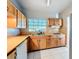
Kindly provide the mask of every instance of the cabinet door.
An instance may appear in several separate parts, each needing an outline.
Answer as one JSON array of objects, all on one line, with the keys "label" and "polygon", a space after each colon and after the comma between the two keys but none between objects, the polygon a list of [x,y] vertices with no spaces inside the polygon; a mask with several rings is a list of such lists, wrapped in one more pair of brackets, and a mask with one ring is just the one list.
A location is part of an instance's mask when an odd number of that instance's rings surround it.
[{"label": "cabinet door", "polygon": [[65,46],[66,44],[65,39],[59,39],[58,42],[58,46]]},{"label": "cabinet door", "polygon": [[20,44],[16,49],[16,55],[17,53],[16,59],[27,59],[27,40],[26,40]]},{"label": "cabinet door", "polygon": [[26,18],[22,13],[22,28],[26,28]]},{"label": "cabinet door", "polygon": [[52,38],[51,36],[50,43],[50,47],[57,47],[57,39],[56,38]]},{"label": "cabinet door", "polygon": [[16,59],[16,51],[14,51],[9,55],[8,54],[7,59]]},{"label": "cabinet door", "polygon": [[15,12],[16,10],[16,9],[12,3],[12,2],[8,0],[7,3],[7,27],[10,28],[16,28],[16,17],[15,13],[17,12]]},{"label": "cabinet door", "polygon": [[47,46],[45,47],[50,48],[51,46],[49,45],[51,45],[50,41],[51,43],[51,36],[47,36],[46,41]]},{"label": "cabinet door", "polygon": [[14,6],[11,1],[8,0],[7,3],[7,9],[8,13],[6,14],[11,15],[15,16],[15,12],[16,8]]},{"label": "cabinet door", "polygon": [[63,24],[63,19],[56,18],[55,21],[55,25],[59,25],[62,26]]},{"label": "cabinet door", "polygon": [[18,17],[17,24],[18,22],[17,27],[20,28],[21,28],[22,24],[22,14],[18,9]]},{"label": "cabinet door", "polygon": [[44,36],[39,36],[39,41],[40,49],[45,49],[46,47],[46,37]]},{"label": "cabinet door", "polygon": [[38,36],[31,36],[30,45],[30,47],[31,51],[36,50],[40,49],[39,48],[39,46],[38,42],[39,44],[38,40],[39,40]]},{"label": "cabinet door", "polygon": [[47,41],[47,48],[57,47],[57,39],[52,37],[53,36],[48,36]]},{"label": "cabinet door", "polygon": [[55,22],[54,18],[49,18],[48,21],[48,25],[51,26],[55,24]]},{"label": "cabinet door", "polygon": [[16,17],[14,16],[7,16],[7,27],[10,28],[16,28],[17,24],[16,21]]},{"label": "cabinet door", "polygon": [[21,28],[26,28],[26,18],[18,9],[18,26],[16,27]]}]

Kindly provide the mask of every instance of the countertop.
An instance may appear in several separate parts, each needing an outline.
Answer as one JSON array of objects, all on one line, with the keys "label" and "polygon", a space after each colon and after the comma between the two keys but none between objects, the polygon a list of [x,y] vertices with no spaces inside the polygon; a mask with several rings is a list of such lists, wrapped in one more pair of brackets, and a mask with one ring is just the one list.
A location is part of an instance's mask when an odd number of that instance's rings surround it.
[{"label": "countertop", "polygon": [[17,36],[7,37],[7,55],[9,53],[14,49],[25,40],[26,40],[26,38],[30,37],[26,35],[22,36]]}]

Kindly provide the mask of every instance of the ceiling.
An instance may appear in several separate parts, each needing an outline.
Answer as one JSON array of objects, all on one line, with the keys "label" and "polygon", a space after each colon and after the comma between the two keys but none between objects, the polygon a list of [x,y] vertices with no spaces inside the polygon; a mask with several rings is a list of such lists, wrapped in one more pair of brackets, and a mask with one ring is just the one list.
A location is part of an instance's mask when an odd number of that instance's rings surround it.
[{"label": "ceiling", "polygon": [[13,2],[16,6],[18,8],[27,16],[30,17],[37,17],[35,16],[42,17],[53,17],[57,14],[55,13],[59,13],[66,9],[70,4],[71,6],[72,0],[50,0],[50,4],[51,5],[47,6],[46,0],[12,0]]}]

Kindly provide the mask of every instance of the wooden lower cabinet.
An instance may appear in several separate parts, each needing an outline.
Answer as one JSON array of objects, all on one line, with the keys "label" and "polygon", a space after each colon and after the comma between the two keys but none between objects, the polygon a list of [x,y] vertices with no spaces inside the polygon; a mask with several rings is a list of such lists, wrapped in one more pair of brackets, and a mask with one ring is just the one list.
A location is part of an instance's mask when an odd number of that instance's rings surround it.
[{"label": "wooden lower cabinet", "polygon": [[29,52],[43,49],[52,48],[62,46],[66,45],[65,44],[65,39],[54,38],[53,36],[31,36],[28,43],[28,48]]},{"label": "wooden lower cabinet", "polygon": [[29,51],[38,50],[39,49],[38,38],[37,36],[31,36],[31,39],[29,39],[29,44],[28,42],[29,46],[28,47]]},{"label": "wooden lower cabinet", "polygon": [[28,47],[30,48],[28,48],[30,52],[31,51],[43,49],[47,48],[46,47],[46,37],[44,36],[31,36],[31,40],[30,38],[29,41],[28,45],[29,43]]},{"label": "wooden lower cabinet", "polygon": [[7,59],[16,59],[16,51],[15,50],[9,55],[8,55]]},{"label": "wooden lower cabinet", "polygon": [[57,47],[57,39],[56,38],[48,37],[46,41],[47,42],[46,45],[47,43],[47,48]]},{"label": "wooden lower cabinet", "polygon": [[45,36],[41,36],[40,38],[39,36],[39,45],[40,49],[45,49],[46,47],[46,37]]},{"label": "wooden lower cabinet", "polygon": [[58,46],[65,46],[66,44],[66,43],[65,39],[59,39],[58,42]]},{"label": "wooden lower cabinet", "polygon": [[57,39],[55,38],[51,38],[50,41],[50,47],[57,47]]}]

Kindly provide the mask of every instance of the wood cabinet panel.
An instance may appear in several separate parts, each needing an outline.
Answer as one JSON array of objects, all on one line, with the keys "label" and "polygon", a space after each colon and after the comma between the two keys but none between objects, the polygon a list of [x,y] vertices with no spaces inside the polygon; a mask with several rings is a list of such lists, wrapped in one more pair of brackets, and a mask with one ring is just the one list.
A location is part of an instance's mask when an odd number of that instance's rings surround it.
[{"label": "wood cabinet panel", "polygon": [[65,46],[66,44],[66,43],[65,39],[59,39],[58,42],[58,46]]},{"label": "wood cabinet panel", "polygon": [[26,18],[19,10],[18,13],[18,28],[26,28]]},{"label": "wood cabinet panel", "polygon": [[22,28],[26,28],[26,18],[22,13]]},{"label": "wood cabinet panel", "polygon": [[16,26],[16,18],[13,16],[7,16],[7,27],[10,28],[16,28],[17,24]]},{"label": "wood cabinet panel", "polygon": [[48,24],[49,26],[54,25],[55,25],[55,20],[52,18],[48,18]]},{"label": "wood cabinet panel", "polygon": [[59,25],[62,26],[63,24],[63,19],[59,19],[59,18],[55,20],[55,25]]},{"label": "wood cabinet panel", "polygon": [[16,9],[12,3],[12,2],[8,0],[7,3],[7,27],[10,28],[16,28],[17,24],[16,19]]},{"label": "wood cabinet panel", "polygon": [[44,36],[40,36],[39,39],[39,43],[40,49],[45,49],[46,47],[46,37]]},{"label": "wood cabinet panel", "polygon": [[62,26],[63,24],[63,19],[57,18],[48,18],[48,25],[50,26],[54,25],[58,25]]},{"label": "wood cabinet panel", "polygon": [[8,54],[7,59],[16,59],[16,51],[14,51],[9,55]]},{"label": "wood cabinet panel", "polygon": [[50,35],[47,40],[47,48],[57,47],[57,39],[56,38],[52,38]]},{"label": "wood cabinet panel", "polygon": [[11,2],[11,1],[8,0],[7,3],[7,11],[8,13],[6,14],[11,15],[15,16],[15,12],[16,8],[14,6]]},{"label": "wood cabinet panel", "polygon": [[31,36],[30,43],[30,51],[36,50],[40,49],[39,48],[38,40],[39,40],[37,36]]},{"label": "wood cabinet panel", "polygon": [[[8,0],[7,3],[7,16],[8,20],[7,18],[8,21],[7,22],[8,26],[6,27],[11,28],[18,28],[16,27],[21,28],[26,28],[26,17],[13,5],[11,1]],[[15,18],[10,18],[13,16]],[[11,17],[8,17],[9,16]],[[11,20],[10,21],[10,19],[11,19]],[[13,19],[14,19],[14,20],[13,21]],[[15,21],[17,22],[14,22]],[[14,26],[13,27],[13,25],[14,25]],[[15,27],[15,25],[16,25],[16,26]]]},{"label": "wood cabinet panel", "polygon": [[51,38],[50,41],[50,47],[57,47],[57,39],[55,38]]},{"label": "wood cabinet panel", "polygon": [[22,14],[18,9],[18,19],[22,19]]}]

